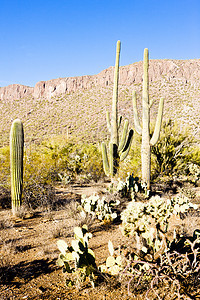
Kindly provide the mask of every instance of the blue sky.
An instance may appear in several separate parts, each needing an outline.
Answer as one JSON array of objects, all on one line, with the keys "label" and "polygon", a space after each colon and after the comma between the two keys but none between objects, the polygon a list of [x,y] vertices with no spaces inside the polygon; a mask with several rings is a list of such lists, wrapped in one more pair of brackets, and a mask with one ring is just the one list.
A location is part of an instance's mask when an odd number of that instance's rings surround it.
[{"label": "blue sky", "polygon": [[121,52],[120,65],[126,65],[142,60],[144,47],[149,49],[151,59],[187,59],[200,58],[200,0],[194,0],[78,0],[1,0],[0,5],[0,87],[15,83],[33,86],[39,81],[62,77],[66,77],[96,74],[114,64],[115,58],[115,48],[117,40],[121,40],[122,45]]}]

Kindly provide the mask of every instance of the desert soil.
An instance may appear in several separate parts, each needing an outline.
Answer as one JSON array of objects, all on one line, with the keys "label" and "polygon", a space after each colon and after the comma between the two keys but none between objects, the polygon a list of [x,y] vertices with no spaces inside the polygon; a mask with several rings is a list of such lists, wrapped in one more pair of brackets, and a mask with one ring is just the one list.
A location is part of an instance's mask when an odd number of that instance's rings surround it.
[{"label": "desert soil", "polygon": [[[123,286],[119,287],[114,279],[108,283],[102,283],[93,289],[89,283],[84,284],[79,291],[74,287],[70,288],[66,287],[64,276],[62,269],[56,266],[56,262],[59,252],[57,248],[56,241],[60,238],[65,239],[69,244],[73,236],[73,228],[81,223],[76,219],[76,215],[71,214],[68,206],[59,210],[43,212],[39,211],[34,216],[23,219],[14,219],[10,214],[10,209],[0,209],[0,220],[1,224],[0,235],[0,281],[0,300],[14,299],[17,300],[25,299],[29,300],[34,299],[100,299],[104,300],[115,299],[145,299],[144,295],[127,295],[127,287]],[[95,252],[97,265],[104,263],[106,258],[109,254],[107,244],[110,239],[116,247],[123,241],[118,224],[108,225],[95,221],[90,225],[90,231],[93,235],[90,241],[89,247]],[[66,198],[67,202],[72,204],[80,199],[80,194],[85,194],[89,195],[96,191],[100,191],[102,187],[98,186],[92,187],[88,187],[82,188],[77,186],[71,187],[70,191],[66,189],[60,189],[57,193]],[[149,295],[149,299],[157,299],[154,294]],[[165,299],[171,299],[170,295],[166,295]],[[194,201],[199,203],[199,198]],[[196,226],[200,226],[200,222]]]}]

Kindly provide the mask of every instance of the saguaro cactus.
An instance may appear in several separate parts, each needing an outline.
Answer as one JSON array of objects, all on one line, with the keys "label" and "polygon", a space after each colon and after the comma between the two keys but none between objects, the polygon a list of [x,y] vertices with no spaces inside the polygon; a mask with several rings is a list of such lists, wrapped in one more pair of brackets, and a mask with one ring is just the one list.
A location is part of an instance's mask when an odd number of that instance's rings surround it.
[{"label": "saguaro cactus", "polygon": [[137,109],[136,100],[136,93],[137,92],[133,91],[133,106],[134,120],[135,128],[138,134],[142,135],[141,157],[142,163],[142,181],[147,184],[147,189],[150,189],[150,183],[151,161],[151,146],[155,145],[159,138],[163,112],[164,100],[162,97],[160,100],[155,129],[153,135],[150,140],[150,109],[153,103],[149,101],[149,78],[148,74],[149,60],[149,55],[148,50],[146,47],[144,50],[143,73],[143,86],[142,107],[143,105],[142,114],[142,128],[140,125]]},{"label": "saguaro cactus", "polygon": [[112,103],[112,115],[111,120],[109,112],[107,112],[107,125],[108,129],[111,134],[111,138],[109,146],[109,160],[108,157],[107,151],[105,143],[102,143],[102,149],[103,163],[105,174],[112,177],[116,174],[119,164],[119,160],[124,160],[128,154],[130,147],[133,135],[133,130],[131,129],[128,134],[128,124],[129,124],[128,120],[125,120],[122,136],[119,143],[119,130],[121,123],[122,117],[118,118],[118,106],[117,108],[118,100],[118,89],[119,69],[120,47],[120,41],[117,42],[116,57],[114,76],[113,98]]},{"label": "saguaro cactus", "polygon": [[19,119],[15,119],[17,120],[14,120],[11,127],[10,136],[10,158],[11,180],[11,193],[12,207],[12,211],[13,215],[16,215],[21,205],[21,201],[23,184],[23,158],[24,138],[23,125],[21,121]]}]

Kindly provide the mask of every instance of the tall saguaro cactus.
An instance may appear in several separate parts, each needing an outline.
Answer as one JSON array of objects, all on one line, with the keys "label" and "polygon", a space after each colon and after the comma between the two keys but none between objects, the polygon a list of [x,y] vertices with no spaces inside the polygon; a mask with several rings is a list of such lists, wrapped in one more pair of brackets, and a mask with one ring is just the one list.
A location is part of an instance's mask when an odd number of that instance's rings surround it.
[{"label": "tall saguaro cactus", "polygon": [[109,155],[108,155],[105,143],[102,143],[102,149],[103,163],[105,174],[112,177],[117,173],[118,168],[120,160],[124,160],[128,154],[130,149],[131,144],[133,135],[133,130],[131,129],[128,134],[128,124],[129,124],[128,120],[125,120],[122,136],[119,142],[119,130],[121,123],[122,118],[120,117],[118,120],[118,91],[119,69],[120,48],[121,44],[118,40],[116,51],[116,57],[114,75],[113,99],[112,102],[112,114],[111,119],[108,111],[107,114],[107,126],[111,136],[109,147]]},{"label": "tall saguaro cactus", "polygon": [[10,134],[10,158],[11,180],[11,193],[12,207],[12,211],[13,215],[16,215],[21,205],[21,201],[23,184],[23,159],[24,141],[24,137],[23,126],[22,122],[18,119],[15,119],[12,124]]},{"label": "tall saguaro cactus", "polygon": [[151,162],[151,146],[155,145],[159,138],[163,112],[164,103],[164,99],[161,97],[158,110],[158,112],[155,129],[152,137],[150,139],[150,109],[153,103],[149,101],[149,78],[148,74],[149,60],[149,56],[148,49],[146,48],[144,49],[143,72],[143,84],[142,107],[143,105],[142,112],[142,128],[139,120],[137,109],[136,98],[136,93],[137,92],[133,91],[133,106],[134,120],[135,128],[138,134],[142,135],[141,157],[142,163],[142,181],[147,184],[147,189],[150,189],[150,184]]}]

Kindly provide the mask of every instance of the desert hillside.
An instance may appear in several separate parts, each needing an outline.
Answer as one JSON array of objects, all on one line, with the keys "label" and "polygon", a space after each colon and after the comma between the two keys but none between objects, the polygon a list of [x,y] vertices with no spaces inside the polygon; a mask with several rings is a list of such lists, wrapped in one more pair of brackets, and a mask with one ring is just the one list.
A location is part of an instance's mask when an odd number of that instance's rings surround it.
[{"label": "desert hillside", "polygon": [[[1,114],[0,123],[0,140],[1,146],[8,143],[10,126],[13,119],[19,118],[23,121],[25,130],[25,138],[26,142],[40,140],[55,135],[66,134],[74,134],[79,137],[89,141],[101,141],[106,138],[107,133],[106,122],[106,110],[111,110],[113,79],[114,67],[110,67],[96,75],[54,79],[47,81],[38,82],[35,87],[31,87],[15,84],[5,87],[0,87],[0,110]],[[199,119],[200,111],[200,59],[192,60],[150,60],[149,72],[150,90],[150,97],[155,100],[152,111],[152,121],[156,116],[159,98],[163,96],[165,100],[164,115],[165,119],[171,118],[176,120],[183,126],[190,125],[192,129],[192,134],[200,139]],[[138,105],[141,111],[142,77],[142,62],[138,62],[130,65],[120,67],[119,92],[119,113],[130,120],[130,126],[133,126],[133,116],[131,96],[133,90],[136,90],[138,97]]]}]

